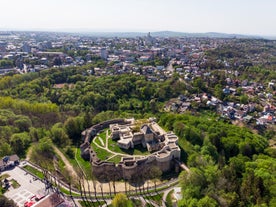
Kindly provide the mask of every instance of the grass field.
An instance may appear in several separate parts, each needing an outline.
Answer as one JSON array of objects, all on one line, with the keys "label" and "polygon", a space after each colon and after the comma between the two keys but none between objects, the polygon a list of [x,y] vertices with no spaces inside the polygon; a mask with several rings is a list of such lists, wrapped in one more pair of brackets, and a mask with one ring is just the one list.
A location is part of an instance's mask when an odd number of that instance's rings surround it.
[{"label": "grass field", "polygon": [[20,185],[16,180],[12,179],[11,182],[12,187],[15,189],[20,187]]},{"label": "grass field", "polygon": [[27,165],[23,167],[25,168],[24,169],[29,172],[35,175],[41,179],[45,178],[44,177],[43,173],[37,169],[28,165]]},{"label": "grass field", "polygon": [[122,156],[117,155],[115,156],[110,159],[108,159],[108,162],[113,162],[117,164],[121,161]]},{"label": "grass field", "polygon": [[98,158],[102,160],[105,160],[112,156],[113,154],[109,152],[104,149],[97,147],[96,144],[95,145],[92,141],[91,144],[93,149],[96,153]]},{"label": "grass field", "polygon": [[141,155],[143,156],[150,155],[150,151],[149,153],[145,147],[144,149],[142,145],[136,145],[134,149],[130,149],[126,150],[127,149],[122,149],[118,146],[117,142],[111,139],[108,139],[108,148],[112,151],[123,154],[132,155]]},{"label": "grass field", "polygon": [[[95,139],[94,137],[94,141],[100,146],[105,147],[105,139],[100,137],[96,137]],[[99,140],[102,139],[103,143]]]},{"label": "grass field", "polygon": [[144,198],[149,200],[152,201],[160,206],[162,205],[162,198],[164,193],[162,193],[152,196],[145,196]]},{"label": "grass field", "polygon": [[99,207],[105,204],[105,202],[103,201],[93,202],[85,201],[81,201],[79,202],[82,207]]},{"label": "grass field", "polygon": [[99,138],[100,136],[104,141],[106,137],[106,131],[109,129],[103,131],[99,134]]},{"label": "grass field", "polygon": [[[87,178],[90,179],[91,179],[91,165],[89,161],[85,161],[81,156],[81,152],[79,148],[74,149],[76,150],[76,154],[75,159],[77,159],[73,162],[75,162],[77,161],[80,165],[82,169],[86,175]],[[78,167],[78,165],[76,162],[77,165]]]},{"label": "grass field", "polygon": [[171,190],[168,194],[166,198],[166,206],[168,207],[172,207],[173,206],[172,199],[172,195],[174,191],[175,190]]}]

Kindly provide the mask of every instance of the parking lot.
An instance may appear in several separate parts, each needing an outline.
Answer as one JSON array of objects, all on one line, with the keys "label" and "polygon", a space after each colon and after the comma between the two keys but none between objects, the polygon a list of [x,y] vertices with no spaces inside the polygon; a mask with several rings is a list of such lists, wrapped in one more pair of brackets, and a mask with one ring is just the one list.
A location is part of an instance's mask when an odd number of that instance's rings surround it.
[{"label": "parking lot", "polygon": [[13,169],[2,172],[1,174],[8,174],[10,175],[9,179],[13,178],[15,180],[20,184],[20,188],[13,189],[11,186],[9,189],[4,195],[10,199],[14,200],[19,206],[20,207],[24,206],[24,203],[31,197],[36,194],[43,195],[46,193],[45,190],[45,184],[38,179],[36,181],[33,176],[28,173],[28,174],[23,170],[18,167],[13,168]]}]

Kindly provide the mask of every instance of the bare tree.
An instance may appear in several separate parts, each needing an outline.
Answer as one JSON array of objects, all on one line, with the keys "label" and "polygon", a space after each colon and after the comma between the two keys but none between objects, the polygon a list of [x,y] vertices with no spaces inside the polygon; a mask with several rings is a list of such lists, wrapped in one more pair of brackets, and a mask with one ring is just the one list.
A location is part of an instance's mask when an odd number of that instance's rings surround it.
[{"label": "bare tree", "polygon": [[125,193],[128,197],[128,195],[127,192],[128,194],[127,187],[127,182],[128,182],[126,178],[122,179],[124,180],[125,189]]},{"label": "bare tree", "polygon": [[130,182],[133,186],[134,184],[135,190],[136,195],[138,193],[137,190],[137,186],[138,186],[137,182],[138,178],[136,177],[138,177],[136,173],[132,175],[129,181],[130,181]]},{"label": "bare tree", "polygon": [[112,178],[109,172],[110,171],[103,171],[98,177],[98,179],[99,181],[104,183],[108,183],[109,187],[109,191],[110,197],[112,193],[111,190],[111,186],[110,182],[112,181]]},{"label": "bare tree", "polygon": [[149,175],[150,173],[150,178],[153,179],[155,187],[155,192],[156,190],[156,185],[157,181],[161,178],[162,172],[159,168],[160,167],[154,166],[150,168]]},{"label": "bare tree", "polygon": [[119,180],[121,176],[118,170],[117,169],[113,169],[115,170],[112,170],[110,176],[111,176],[114,192],[114,196],[116,193],[116,181],[118,181]]},{"label": "bare tree", "polygon": [[83,194],[81,182],[81,181],[80,177],[78,180],[79,184],[79,188],[81,195],[82,199],[83,198]]}]

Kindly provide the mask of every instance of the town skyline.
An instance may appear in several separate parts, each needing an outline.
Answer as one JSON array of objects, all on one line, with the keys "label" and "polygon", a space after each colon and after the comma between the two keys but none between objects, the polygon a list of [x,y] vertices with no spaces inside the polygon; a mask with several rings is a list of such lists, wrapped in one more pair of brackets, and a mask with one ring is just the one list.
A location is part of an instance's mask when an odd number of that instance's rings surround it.
[{"label": "town skyline", "polygon": [[190,33],[201,33],[214,32],[232,34],[257,35],[266,36],[276,36],[276,29],[271,26],[276,22],[276,16],[273,11],[276,5],[272,0],[258,1],[230,1],[208,0],[206,1],[198,0],[194,2],[175,0],[169,2],[161,0],[142,1],[128,0],[112,1],[108,0],[100,1],[91,1],[83,0],[78,2],[73,0],[67,1],[61,0],[57,2],[52,0],[43,3],[32,0],[23,1],[11,0],[2,3],[2,10],[0,14],[0,30],[7,30],[49,31],[68,32],[121,32],[172,31]]}]

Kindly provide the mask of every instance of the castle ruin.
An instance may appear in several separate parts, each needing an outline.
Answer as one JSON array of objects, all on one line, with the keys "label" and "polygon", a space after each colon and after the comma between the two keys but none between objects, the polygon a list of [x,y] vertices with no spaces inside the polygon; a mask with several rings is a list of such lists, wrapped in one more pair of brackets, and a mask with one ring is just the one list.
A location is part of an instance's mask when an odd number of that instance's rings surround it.
[{"label": "castle ruin", "polygon": [[[178,137],[172,132],[166,132],[156,123],[154,119],[150,119],[139,126],[134,119],[113,119],[115,120],[110,120],[100,123],[89,128],[82,132],[83,144],[80,146],[82,158],[90,162],[92,166],[93,172],[96,177],[100,177],[105,173],[116,173],[120,178],[127,179],[141,171],[145,167],[157,166],[162,172],[168,172],[177,169],[177,163],[173,160],[180,160],[180,153],[181,151],[178,145]],[[122,157],[120,162],[117,164],[99,159],[91,146],[91,142],[97,135],[100,131],[109,128],[111,132],[110,138],[117,141],[118,147],[125,149],[135,148],[136,145],[141,145],[151,153],[150,155],[137,157],[138,156],[128,157],[130,156]]]}]

